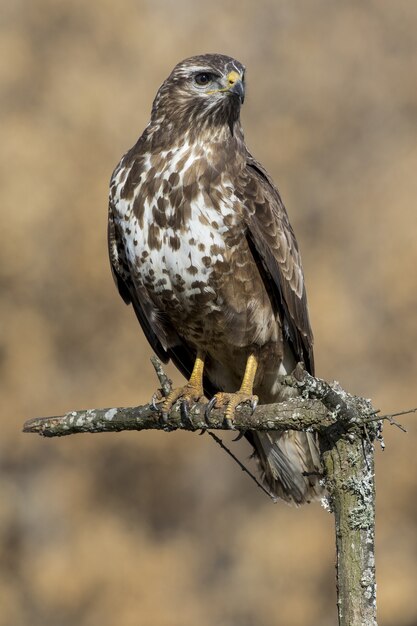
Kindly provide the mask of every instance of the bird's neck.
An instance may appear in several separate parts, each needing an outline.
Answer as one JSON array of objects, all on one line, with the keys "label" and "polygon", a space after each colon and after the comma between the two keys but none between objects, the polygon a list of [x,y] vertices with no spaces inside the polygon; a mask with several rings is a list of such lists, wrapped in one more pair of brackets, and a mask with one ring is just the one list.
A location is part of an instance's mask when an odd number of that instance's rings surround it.
[{"label": "bird's neck", "polygon": [[244,137],[242,127],[239,118],[235,120],[227,120],[220,124],[213,124],[210,119],[204,120],[199,124],[194,123],[182,124],[180,120],[152,120],[143,134],[142,139],[149,151],[153,153],[159,152],[163,150],[170,150],[180,145],[199,145],[208,149],[215,146],[225,154],[230,150],[236,151],[244,145]]}]

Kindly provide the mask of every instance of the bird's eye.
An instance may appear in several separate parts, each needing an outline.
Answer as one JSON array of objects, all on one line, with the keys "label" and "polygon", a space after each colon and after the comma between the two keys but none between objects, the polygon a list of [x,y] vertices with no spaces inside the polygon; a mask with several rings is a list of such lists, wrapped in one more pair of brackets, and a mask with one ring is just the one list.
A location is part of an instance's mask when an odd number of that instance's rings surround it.
[{"label": "bird's eye", "polygon": [[202,72],[204,73],[198,73],[194,78],[196,84],[200,86],[204,86],[209,84],[212,80],[212,75],[206,72]]}]

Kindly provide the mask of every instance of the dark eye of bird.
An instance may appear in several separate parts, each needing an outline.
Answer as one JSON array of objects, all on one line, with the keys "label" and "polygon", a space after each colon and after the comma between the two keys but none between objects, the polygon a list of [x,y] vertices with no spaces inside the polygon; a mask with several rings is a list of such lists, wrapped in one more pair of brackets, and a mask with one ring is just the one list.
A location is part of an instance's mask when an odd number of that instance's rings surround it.
[{"label": "dark eye of bird", "polygon": [[196,75],[194,79],[197,85],[202,86],[204,86],[208,84],[212,81],[212,77],[210,73],[204,72],[205,73],[200,73]]}]

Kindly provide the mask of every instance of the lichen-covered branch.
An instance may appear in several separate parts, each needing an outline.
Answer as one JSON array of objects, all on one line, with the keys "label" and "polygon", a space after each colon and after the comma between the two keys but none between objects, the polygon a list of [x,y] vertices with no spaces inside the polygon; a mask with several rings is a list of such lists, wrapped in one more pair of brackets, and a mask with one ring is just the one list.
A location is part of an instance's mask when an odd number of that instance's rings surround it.
[{"label": "lichen-covered branch", "polygon": [[335,517],[337,568],[337,582],[339,626],[376,626],[376,592],[375,569],[375,498],[374,475],[374,451],[372,442],[357,436],[350,438],[339,438],[332,447],[323,453],[323,460],[325,465],[330,505]]},{"label": "lichen-covered branch", "polygon": [[[380,434],[381,422],[377,421],[376,414],[369,401],[350,395],[336,383],[331,384],[311,376],[298,367],[291,376],[284,377],[282,383],[298,389],[299,396],[282,403],[259,406],[254,411],[248,406],[243,405],[237,408],[233,425],[238,431],[257,430],[309,430],[318,432],[328,496],[328,506],[335,516],[337,559],[337,578],[339,626],[376,626],[376,614],[374,540],[374,520],[375,516],[373,442]],[[157,429],[168,431],[183,429],[191,431],[228,428],[222,411],[213,409],[206,419],[204,403],[200,403],[186,409],[176,405],[165,420],[154,401],[147,405],[128,408],[114,408],[73,411],[62,416],[30,419],[24,424],[24,432],[37,433],[46,437],[55,437],[84,432],[92,433],[131,430]],[[158,401],[169,393],[171,383],[158,360],[154,358],[153,363],[161,385]],[[393,423],[392,416],[382,416]]]},{"label": "lichen-covered branch", "polygon": [[[319,432],[345,432],[360,425],[366,419],[373,418],[375,413],[371,405],[364,400],[347,394],[336,382],[330,385],[325,381],[314,377],[297,367],[293,374],[284,378],[282,383],[298,388],[300,395],[285,402],[258,406],[254,412],[246,404],[237,408],[234,420],[234,427],[238,430],[309,430]],[[228,429],[223,413],[215,408],[211,411],[208,420],[205,415],[205,404],[199,403],[189,407],[185,415],[180,405],[174,406],[167,418],[163,420],[157,405],[152,403],[136,407],[93,409],[73,411],[61,416],[33,418],[24,423],[23,431],[37,434],[47,437],[56,437],[85,432],[95,433],[128,430],[140,430],[155,429],[169,431],[180,429],[194,431],[204,429]],[[171,383],[157,358],[153,356],[152,361],[161,385],[160,398],[169,394]]]},{"label": "lichen-covered branch", "polygon": [[[325,470],[329,507],[335,517],[337,568],[337,586],[339,626],[376,626],[375,532],[374,438],[379,434],[380,422],[368,430],[369,424],[365,420],[362,424],[362,431],[353,431],[339,435],[337,431],[320,437],[321,451]],[[350,417],[360,424],[364,414],[360,412]]]},{"label": "lichen-covered branch", "polygon": [[[208,420],[205,419],[205,404],[199,403],[190,408],[186,417],[178,406],[174,407],[164,422],[160,413],[150,404],[142,406],[122,408],[90,409],[70,412],[62,416],[29,419],[24,425],[24,432],[36,433],[46,437],[56,437],[85,432],[95,433],[128,430],[144,430],[155,429],[169,431],[180,429],[194,431],[204,429],[226,429],[223,412],[213,409]],[[296,398],[283,403],[258,406],[253,414],[250,407],[242,406],[237,409],[234,421],[235,428],[239,430],[313,430],[322,430],[336,421],[319,400]]]}]

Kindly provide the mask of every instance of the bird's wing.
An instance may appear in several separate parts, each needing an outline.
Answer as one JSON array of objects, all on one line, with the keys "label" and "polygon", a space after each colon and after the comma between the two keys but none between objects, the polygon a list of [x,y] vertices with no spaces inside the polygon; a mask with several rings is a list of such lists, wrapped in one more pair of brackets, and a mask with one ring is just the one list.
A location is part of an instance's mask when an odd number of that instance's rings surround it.
[{"label": "bird's wing", "polygon": [[248,154],[246,166],[238,180],[238,190],[246,210],[247,239],[254,257],[260,268],[268,292],[277,304],[283,326],[284,339],[290,342],[296,358],[304,363],[309,372],[314,373],[313,344],[313,336],[309,320],[306,293],[302,265],[297,243],[284,206],[278,191],[264,168]]},{"label": "bird's wing", "polygon": [[146,291],[133,283],[128,264],[126,260],[122,240],[115,221],[112,200],[109,204],[108,227],[108,245],[111,268],[114,280],[121,296],[126,304],[132,304],[133,308],[147,339],[155,353],[163,362],[167,362],[169,358],[168,352],[166,331],[160,321],[156,311]]}]

